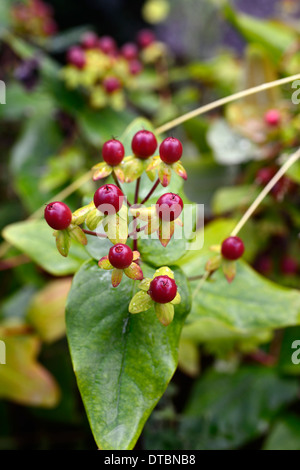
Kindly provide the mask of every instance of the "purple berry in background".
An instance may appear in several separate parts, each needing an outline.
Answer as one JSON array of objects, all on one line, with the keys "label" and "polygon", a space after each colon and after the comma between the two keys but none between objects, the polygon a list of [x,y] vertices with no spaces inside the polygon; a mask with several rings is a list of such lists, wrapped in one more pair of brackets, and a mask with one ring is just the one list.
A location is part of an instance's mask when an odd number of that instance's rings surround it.
[{"label": "purple berry in background", "polygon": [[95,193],[93,198],[95,207],[99,209],[98,210],[106,215],[110,215],[119,211],[122,206],[124,198],[123,192],[114,184],[107,184],[97,189]]},{"label": "purple berry in background", "polygon": [[133,260],[133,253],[130,247],[124,244],[119,243],[115,245],[110,248],[108,258],[111,264],[114,268],[121,269],[125,269],[130,266]]},{"label": "purple berry in background", "polygon": [[85,53],[83,49],[78,46],[74,46],[69,49],[69,50],[67,54],[67,59],[69,63],[79,69],[83,69],[85,66],[86,62]]},{"label": "purple berry in background", "polygon": [[152,132],[145,130],[141,130],[135,134],[132,140],[132,150],[135,156],[141,159],[146,159],[153,155],[157,147],[157,141],[155,136]]},{"label": "purple berry in background", "polygon": [[148,293],[154,302],[160,303],[162,304],[171,302],[175,297],[177,293],[177,286],[174,280],[164,274],[163,276],[157,276],[151,281]]},{"label": "purple berry in background", "polygon": [[49,226],[55,230],[64,230],[69,227],[72,220],[72,213],[69,207],[64,203],[59,201],[55,201],[48,204],[45,209],[44,214],[45,219]]},{"label": "purple berry in background", "polygon": [[102,150],[102,155],[104,160],[108,165],[112,166],[116,166],[120,164],[123,159],[125,154],[125,150],[123,144],[119,141],[115,139],[112,139],[104,143]]},{"label": "purple berry in background", "polygon": [[176,162],[180,159],[182,155],[183,149],[181,142],[177,139],[172,137],[167,137],[169,138],[164,139],[162,143],[160,144],[159,151],[160,157],[162,161],[168,164],[172,164]]},{"label": "purple berry in background", "polygon": [[92,49],[97,47],[98,45],[98,37],[96,33],[92,32],[87,32],[82,36],[81,43],[83,48],[86,49]]},{"label": "purple berry in background", "polygon": [[35,59],[29,59],[23,61],[17,68],[14,75],[16,79],[22,84],[27,91],[31,91],[35,88],[38,83],[40,77],[39,62]]},{"label": "purple berry in background", "polygon": [[242,240],[239,237],[235,236],[231,236],[224,240],[222,244],[221,251],[223,257],[229,260],[236,260],[242,257],[245,247],[244,249],[244,244]]},{"label": "purple berry in background", "polygon": [[179,217],[183,209],[183,202],[180,196],[176,194],[172,193],[167,193],[159,197],[156,203],[156,208],[158,216],[162,220],[171,222]]}]

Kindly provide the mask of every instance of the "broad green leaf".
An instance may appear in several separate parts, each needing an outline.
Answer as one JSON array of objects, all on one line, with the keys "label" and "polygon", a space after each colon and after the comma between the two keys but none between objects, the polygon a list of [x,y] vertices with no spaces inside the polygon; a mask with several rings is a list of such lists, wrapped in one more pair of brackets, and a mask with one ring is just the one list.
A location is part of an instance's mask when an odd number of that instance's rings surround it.
[{"label": "broad green leaf", "polygon": [[266,433],[269,429],[271,421],[281,409],[297,399],[299,388],[297,380],[280,376],[272,369],[264,367],[249,367],[245,366],[233,373],[227,373],[210,370],[198,379],[191,393],[190,400],[186,408],[180,430],[180,434],[184,444],[190,446],[185,448],[208,450],[235,449]]},{"label": "broad green leaf", "polygon": [[64,257],[57,251],[55,238],[53,235],[53,230],[48,226],[44,220],[32,220],[13,224],[6,227],[2,233],[4,239],[24,253],[28,255],[32,260],[46,271],[55,276],[61,276],[74,273],[88,257],[85,248],[72,240],[70,251],[68,257]]},{"label": "broad green leaf", "polygon": [[0,366],[0,398],[13,401],[22,405],[51,408],[56,406],[60,397],[60,392],[57,384],[49,372],[41,365],[36,361],[41,347],[40,341],[37,336],[25,334],[12,334],[9,330],[2,327],[0,330],[0,335],[5,344],[6,354],[6,363]]},{"label": "broad green leaf", "polygon": [[[167,327],[162,326],[157,319],[153,308],[145,312],[134,315],[129,313],[128,308],[131,299],[136,290],[136,283],[124,276],[118,288],[111,288],[111,272],[100,270],[95,261],[89,261],[84,264],[75,276],[67,304],[66,318],[68,339],[74,368],[82,398],[84,402],[94,437],[99,448],[103,450],[127,450],[133,448],[149,415],[164,392],[176,368],[179,338],[183,323],[190,307],[187,283],[181,271],[175,268],[174,273],[183,302],[175,308],[175,316],[173,322]],[[153,271],[143,265],[144,276],[152,277]]]},{"label": "broad green leaf", "polygon": [[42,339],[43,341],[50,342],[56,341],[65,335],[65,306],[68,294],[71,287],[72,278],[65,278],[61,279],[55,280],[49,283],[42,289],[34,295],[29,305],[26,318],[28,322],[32,325]]}]

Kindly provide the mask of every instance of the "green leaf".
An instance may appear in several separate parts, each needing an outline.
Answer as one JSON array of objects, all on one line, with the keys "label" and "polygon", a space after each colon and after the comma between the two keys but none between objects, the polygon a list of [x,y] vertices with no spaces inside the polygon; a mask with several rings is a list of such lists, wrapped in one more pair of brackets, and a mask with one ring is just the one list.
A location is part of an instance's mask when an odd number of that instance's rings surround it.
[{"label": "green leaf", "polygon": [[241,210],[245,208],[248,208],[258,195],[260,191],[258,187],[250,185],[242,185],[240,186],[233,186],[221,188],[216,191],[213,198],[212,203],[212,210],[215,215],[220,215],[237,209]]},{"label": "green leaf", "polygon": [[4,239],[24,253],[28,255],[32,260],[46,271],[56,276],[61,276],[74,273],[88,257],[85,248],[72,240],[70,251],[68,257],[64,258],[58,251],[56,247],[55,237],[53,235],[53,230],[48,226],[44,220],[32,220],[9,225],[5,228],[2,233]]},{"label": "green leaf", "polygon": [[290,404],[297,399],[299,388],[297,380],[278,376],[276,371],[265,367],[243,367],[236,372],[227,373],[210,370],[203,376],[199,378],[192,391],[190,400],[186,408],[180,432],[184,444],[195,450],[209,450],[234,449],[266,433],[274,416],[285,406]]},{"label": "green leaf", "polygon": [[[145,423],[154,407],[164,392],[176,368],[179,339],[182,326],[190,307],[188,287],[181,270],[174,268],[174,273],[182,298],[181,304],[175,307],[174,321],[167,327],[162,326],[157,319],[153,308],[144,313],[133,315],[128,311],[128,306],[137,286],[135,282],[124,276],[119,287],[114,289],[111,285],[111,272],[100,270],[95,261],[89,261],[83,265],[75,276],[67,304],[66,314],[67,334],[74,368],[82,398],[86,408],[94,437],[100,449],[104,450],[133,449]],[[152,277],[153,271],[143,265],[144,276]]]}]

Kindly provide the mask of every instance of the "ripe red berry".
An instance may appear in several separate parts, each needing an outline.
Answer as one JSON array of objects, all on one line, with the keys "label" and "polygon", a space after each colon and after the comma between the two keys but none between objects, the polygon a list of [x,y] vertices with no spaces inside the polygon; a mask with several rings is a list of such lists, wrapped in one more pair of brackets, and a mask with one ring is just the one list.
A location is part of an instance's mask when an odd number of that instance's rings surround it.
[{"label": "ripe red berry", "polygon": [[70,224],[72,220],[72,213],[69,207],[64,203],[59,201],[55,201],[48,204],[45,209],[44,214],[45,219],[50,227],[56,230],[63,230],[67,228]]},{"label": "ripe red berry", "polygon": [[124,58],[129,61],[136,59],[137,59],[138,55],[138,48],[136,44],[134,43],[127,43],[123,45],[121,49],[121,52]]},{"label": "ripe red berry", "polygon": [[144,29],[140,31],[137,36],[137,41],[139,45],[142,49],[146,48],[154,42],[155,42],[156,38],[154,33],[149,29]]},{"label": "ripe red berry", "polygon": [[117,77],[111,76],[112,77],[108,77],[103,80],[103,85],[107,93],[111,94],[121,88],[121,83],[119,79]]},{"label": "ripe red berry", "polygon": [[108,36],[102,36],[98,41],[98,46],[102,52],[109,55],[113,55],[116,53],[117,47],[115,40],[112,37]]},{"label": "ripe red berry", "polygon": [[243,255],[244,251],[244,244],[242,240],[238,237],[234,236],[231,236],[224,240],[222,244],[221,251],[223,257],[229,260],[236,260],[238,259]]},{"label": "ripe red berry", "polygon": [[133,260],[133,253],[130,247],[124,244],[119,243],[115,245],[110,248],[108,257],[111,264],[114,268],[120,269],[124,269],[128,267],[129,267]]},{"label": "ripe red berry", "polygon": [[154,302],[160,303],[162,304],[170,302],[174,299],[177,293],[177,286],[174,280],[166,275],[161,276],[157,276],[151,281],[148,293]]},{"label": "ripe red berry", "polygon": [[160,144],[159,151],[160,157],[162,161],[168,164],[172,164],[176,162],[181,158],[183,150],[181,142],[177,139],[172,137],[167,137],[169,138],[164,139],[162,143]]},{"label": "ripe red berry", "polygon": [[79,69],[83,69],[86,63],[85,55],[84,50],[77,46],[73,46],[75,47],[70,48],[67,55],[67,59],[69,63]]},{"label": "ripe red berry", "polygon": [[98,43],[98,37],[96,33],[92,32],[86,32],[83,36],[81,40],[82,47],[85,49],[92,49],[97,47]]},{"label": "ripe red berry", "polygon": [[268,126],[272,127],[276,127],[280,124],[281,120],[281,116],[279,111],[276,109],[272,109],[268,111],[267,111],[264,117],[265,122]]},{"label": "ripe red berry", "polygon": [[143,69],[143,65],[139,60],[135,59],[129,62],[129,71],[131,75],[138,75]]},{"label": "ripe red berry", "polygon": [[112,184],[107,184],[97,189],[95,193],[93,198],[95,206],[98,210],[106,215],[115,213],[119,211],[123,204],[124,196],[122,192],[116,185]]},{"label": "ripe red berry", "polygon": [[183,202],[180,196],[176,194],[172,193],[166,193],[159,198],[156,203],[156,208],[159,218],[165,221],[172,221],[178,218],[182,211],[183,207]]},{"label": "ripe red berry", "polygon": [[123,159],[125,154],[125,150],[123,145],[120,141],[113,139],[104,143],[102,150],[102,155],[104,160],[108,165],[112,166],[116,166],[120,164]]},{"label": "ripe red berry", "polygon": [[135,156],[141,159],[146,159],[154,154],[157,147],[157,141],[155,135],[151,132],[146,130],[142,130],[137,132],[134,136],[132,140],[132,150]]}]

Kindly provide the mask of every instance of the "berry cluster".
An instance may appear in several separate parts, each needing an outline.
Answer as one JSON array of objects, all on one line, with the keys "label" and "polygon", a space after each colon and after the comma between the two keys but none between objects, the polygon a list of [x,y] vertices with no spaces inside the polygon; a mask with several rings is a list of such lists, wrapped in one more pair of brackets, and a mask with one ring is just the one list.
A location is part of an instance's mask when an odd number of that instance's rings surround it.
[{"label": "berry cluster", "polygon": [[[129,307],[130,313],[139,313],[153,306],[159,320],[163,325],[167,325],[172,321],[174,314],[174,304],[181,302],[172,271],[167,266],[157,270],[152,280],[145,278],[140,263],[140,254],[137,248],[139,233],[143,232],[148,235],[157,232],[161,243],[165,248],[173,235],[175,224],[182,225],[180,218],[183,208],[183,202],[180,196],[171,192],[166,192],[156,199],[156,203],[148,207],[144,206],[160,184],[167,186],[163,177],[161,181],[158,169],[158,178],[146,197],[140,202],[137,190],[134,203],[130,203],[122,189],[120,183],[137,179],[137,188],[139,188],[140,178],[144,169],[149,176],[147,169],[154,159],[169,168],[173,168],[174,164],[178,164],[182,154],[182,144],[178,139],[171,137],[162,141],[159,147],[159,155],[153,156],[158,146],[157,138],[152,131],[141,130],[134,134],[131,142],[132,156],[125,157],[125,149],[121,141],[114,139],[105,142],[102,148],[103,162],[95,166],[94,181],[112,175],[116,184],[106,182],[95,191],[91,202],[73,213],[65,203],[57,201],[47,205],[45,209],[45,218],[49,226],[55,230],[57,248],[63,256],[67,256],[72,238],[83,245],[87,244],[87,234],[107,238],[113,243],[108,254],[99,260],[98,265],[102,270],[111,270],[112,287],[117,287],[121,282],[123,275],[141,282],[141,291],[133,298]],[[136,163],[141,164],[142,171],[136,171]],[[132,230],[129,231],[129,217],[132,217]],[[154,167],[151,177],[157,172]],[[79,227],[84,224],[86,228]]]},{"label": "berry cluster", "polygon": [[57,26],[53,16],[53,11],[52,7],[41,0],[27,0],[24,2],[15,4],[12,8],[12,19],[14,28],[19,35],[43,39],[53,35],[57,32]]},{"label": "berry cluster", "polygon": [[147,30],[143,30],[138,34],[136,42],[131,42],[125,43],[120,49],[112,37],[108,36],[99,37],[95,32],[88,32],[84,34],[79,45],[74,45],[68,50],[67,57],[67,65],[63,71],[63,76],[68,87],[73,88],[82,88],[87,90],[91,106],[95,108],[101,108],[109,106],[117,110],[123,109],[125,102],[126,90],[133,89],[137,87],[136,77],[141,74],[146,64],[155,62],[164,53],[162,44],[157,41],[153,33]]}]

